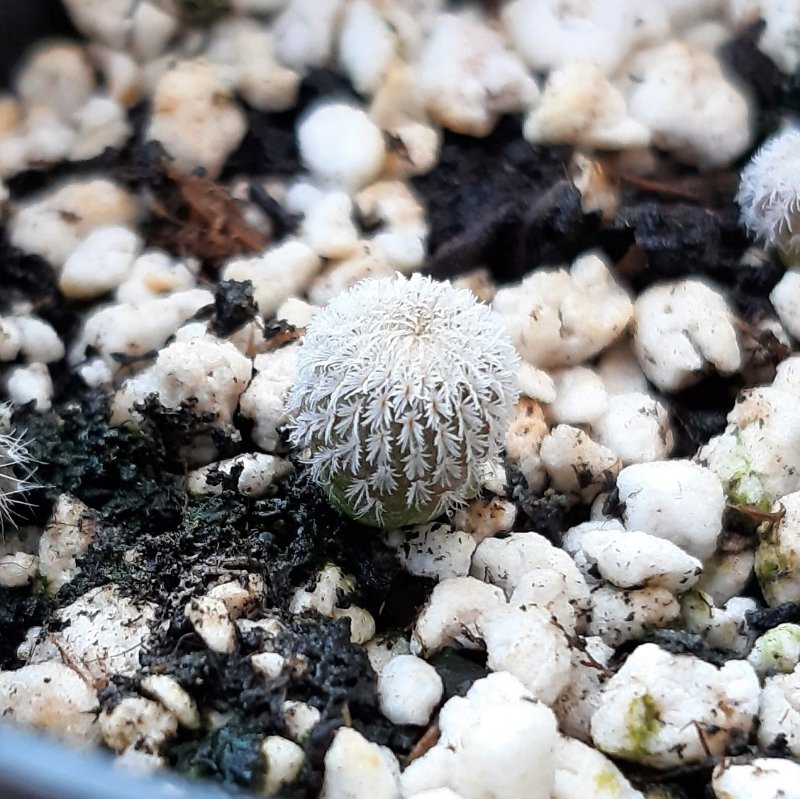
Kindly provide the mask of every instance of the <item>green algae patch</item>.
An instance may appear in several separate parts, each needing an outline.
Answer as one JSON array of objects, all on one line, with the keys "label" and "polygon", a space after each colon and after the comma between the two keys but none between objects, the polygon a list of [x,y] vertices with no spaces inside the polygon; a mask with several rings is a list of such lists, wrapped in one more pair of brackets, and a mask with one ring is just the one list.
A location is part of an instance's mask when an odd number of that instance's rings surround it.
[{"label": "green algae patch", "polygon": [[654,741],[660,731],[662,724],[657,704],[651,695],[645,694],[635,698],[629,703],[626,714],[625,754],[638,760],[644,760],[654,753]]},{"label": "green algae patch", "polygon": [[620,782],[616,774],[611,769],[606,769],[597,774],[594,779],[595,795],[614,797],[620,796],[622,793]]}]

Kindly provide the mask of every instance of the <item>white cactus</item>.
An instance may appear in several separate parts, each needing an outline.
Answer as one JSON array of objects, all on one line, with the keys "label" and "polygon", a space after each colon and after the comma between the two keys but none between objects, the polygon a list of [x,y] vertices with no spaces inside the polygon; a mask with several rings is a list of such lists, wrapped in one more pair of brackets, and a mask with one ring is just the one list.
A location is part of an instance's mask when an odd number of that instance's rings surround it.
[{"label": "white cactus", "polygon": [[0,539],[4,535],[6,524],[13,522],[18,508],[29,505],[24,496],[30,490],[36,485],[32,479],[35,468],[35,464],[28,452],[23,435],[14,435],[9,430],[10,426],[11,404],[0,405]]},{"label": "white cactus", "polygon": [[741,220],[751,234],[764,245],[777,248],[783,257],[791,263],[797,263],[800,259],[800,129],[788,128],[765,142],[742,171],[737,199],[741,209]]},{"label": "white cactus", "polygon": [[293,444],[306,453],[314,478],[324,487],[334,505],[366,525],[391,526],[424,522],[459,506],[478,491],[484,467],[496,458],[503,444],[510,409],[517,398],[517,353],[490,309],[478,303],[470,292],[415,275],[408,279],[398,275],[392,278],[364,281],[333,299],[311,322],[299,352],[296,380],[287,402]]}]

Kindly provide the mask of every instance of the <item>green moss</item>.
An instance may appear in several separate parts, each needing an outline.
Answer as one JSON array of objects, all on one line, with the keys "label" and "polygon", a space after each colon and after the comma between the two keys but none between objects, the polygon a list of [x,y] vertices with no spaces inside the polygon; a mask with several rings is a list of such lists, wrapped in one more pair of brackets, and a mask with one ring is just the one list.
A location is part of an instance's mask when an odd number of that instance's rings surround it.
[{"label": "green moss", "polygon": [[656,701],[648,693],[633,699],[628,706],[626,713],[625,754],[639,760],[643,760],[653,753],[653,743],[660,730],[662,725]]}]

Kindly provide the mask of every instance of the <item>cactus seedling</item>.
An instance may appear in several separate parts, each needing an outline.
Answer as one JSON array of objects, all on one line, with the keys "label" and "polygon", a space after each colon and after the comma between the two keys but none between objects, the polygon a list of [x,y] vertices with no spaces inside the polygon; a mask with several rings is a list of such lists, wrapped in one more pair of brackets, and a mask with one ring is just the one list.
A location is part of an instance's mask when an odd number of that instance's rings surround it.
[{"label": "cactus seedling", "polygon": [[424,522],[459,506],[478,492],[484,467],[496,458],[503,444],[510,409],[517,398],[517,353],[490,309],[478,303],[470,293],[414,274],[409,280],[399,275],[391,278],[364,281],[333,299],[312,321],[299,352],[296,380],[287,402],[293,444],[304,451],[314,478],[322,485],[333,505],[364,524],[390,527]]}]

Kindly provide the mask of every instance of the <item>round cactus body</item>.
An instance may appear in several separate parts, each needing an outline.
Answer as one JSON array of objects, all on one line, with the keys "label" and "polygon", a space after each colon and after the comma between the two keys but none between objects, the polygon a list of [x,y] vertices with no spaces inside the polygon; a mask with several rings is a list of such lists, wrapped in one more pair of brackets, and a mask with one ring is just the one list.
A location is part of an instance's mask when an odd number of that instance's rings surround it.
[{"label": "round cactus body", "polygon": [[517,397],[517,353],[490,309],[478,303],[470,292],[415,275],[408,279],[398,275],[392,278],[367,280],[333,299],[311,322],[298,355],[297,376],[287,404],[292,428],[292,442],[307,454],[313,477],[323,486],[334,506],[366,525],[391,527],[424,522],[461,505],[478,491],[485,464],[493,462],[502,447],[510,410]]}]

